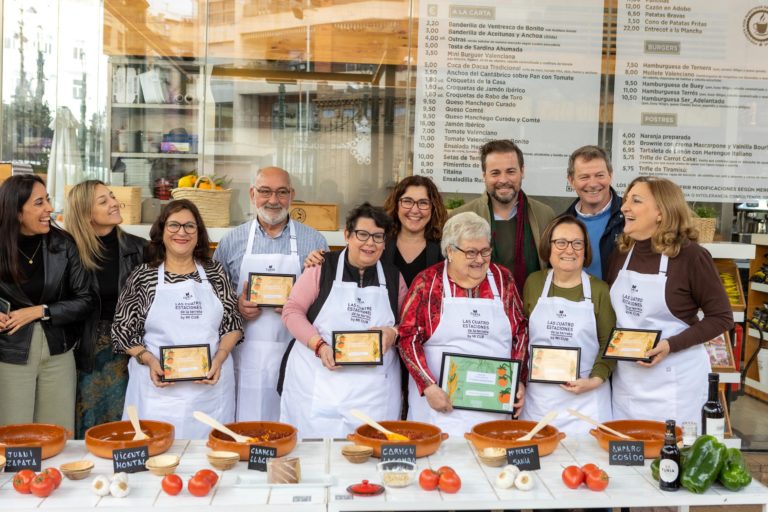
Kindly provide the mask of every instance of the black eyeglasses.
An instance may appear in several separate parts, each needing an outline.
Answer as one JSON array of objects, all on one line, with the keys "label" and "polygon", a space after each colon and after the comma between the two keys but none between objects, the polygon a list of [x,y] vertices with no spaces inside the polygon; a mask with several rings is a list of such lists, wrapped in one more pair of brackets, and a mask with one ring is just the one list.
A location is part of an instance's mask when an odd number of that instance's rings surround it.
[{"label": "black eyeglasses", "polygon": [[385,233],[381,232],[377,233],[371,233],[367,231],[363,230],[352,230],[358,240],[362,242],[366,242],[369,238],[373,238],[374,243],[380,244],[385,241]]},{"label": "black eyeglasses", "polygon": [[466,250],[462,249],[456,245],[453,245],[454,248],[463,253],[467,259],[471,260],[475,260],[479,254],[483,259],[490,257],[492,253],[492,248],[489,247],[481,250],[470,249]]},{"label": "black eyeglasses", "polygon": [[274,190],[267,188],[259,188],[255,190],[260,198],[267,199],[271,198],[273,194],[277,196],[278,199],[285,199],[289,197],[291,193],[291,190],[286,188],[282,188]]},{"label": "black eyeglasses", "polygon": [[564,250],[570,245],[574,251],[580,251],[585,248],[585,244],[584,240],[578,239],[573,240],[559,239],[549,241],[559,250]]},{"label": "black eyeglasses", "polygon": [[428,199],[423,199],[416,201],[409,197],[403,197],[398,200],[401,206],[406,209],[411,209],[415,204],[419,210],[429,210],[431,207],[431,203]]},{"label": "black eyeglasses", "polygon": [[183,224],[176,222],[167,222],[165,228],[171,233],[177,233],[182,227],[186,234],[192,234],[196,233],[198,228],[197,224],[190,222]]}]

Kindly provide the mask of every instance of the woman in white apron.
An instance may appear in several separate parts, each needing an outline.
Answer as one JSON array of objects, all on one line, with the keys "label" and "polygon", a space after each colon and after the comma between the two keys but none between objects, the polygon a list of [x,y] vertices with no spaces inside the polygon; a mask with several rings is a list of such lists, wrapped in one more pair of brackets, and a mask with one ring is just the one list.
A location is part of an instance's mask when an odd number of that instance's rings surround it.
[{"label": "woman in white apron", "polygon": [[446,260],[427,269],[415,278],[403,308],[400,329],[400,346],[401,356],[410,374],[408,419],[436,425],[449,434],[459,436],[468,431],[477,423],[510,418],[509,414],[454,409],[446,393],[437,383],[444,353],[449,353],[518,359],[522,361],[521,376],[514,407],[522,407],[527,358],[527,328],[518,293],[511,274],[507,269],[491,263],[490,227],[487,222],[473,212],[465,212],[450,218],[444,228],[441,248]]},{"label": "woman in white apron", "polygon": [[[296,426],[301,438],[344,437],[361,423],[349,413],[351,409],[358,409],[379,420],[398,420],[401,403],[400,369],[394,344],[397,336],[396,313],[406,292],[405,285],[395,266],[383,266],[380,260],[386,235],[392,221],[383,210],[365,203],[349,213],[345,233],[347,247],[344,251],[326,254],[322,266],[307,269],[297,282],[283,311],[283,321],[298,342],[293,344],[287,357],[281,397],[281,421]],[[359,366],[340,366],[335,364],[331,344],[333,331],[350,331],[354,330],[381,330],[383,337],[383,365]]]},{"label": "woman in white apron", "polygon": [[569,435],[586,434],[592,426],[566,413],[565,408],[573,408],[601,422],[612,420],[610,386],[607,381],[614,364],[602,359],[601,355],[615,323],[615,315],[611,306],[607,283],[590,276],[582,269],[591,262],[591,251],[586,226],[573,216],[567,215],[554,219],[544,231],[539,252],[541,258],[549,262],[552,268],[531,274],[526,281],[523,296],[524,307],[528,316],[529,338],[530,345],[580,348],[580,364],[578,378],[565,384],[528,383],[525,408],[521,414],[522,419],[537,421],[553,409],[561,412],[552,424]]},{"label": "woman in white apron", "polygon": [[[139,418],[163,421],[174,424],[176,437],[180,439],[205,439],[211,429],[191,417],[193,411],[200,410],[224,423],[234,421],[234,375],[232,361],[228,356],[242,335],[234,292],[222,267],[208,257],[208,238],[198,210],[190,201],[181,200],[168,203],[150,230],[149,263],[139,266],[129,278],[119,297],[112,335],[116,348],[131,355],[125,404],[137,406]],[[163,370],[160,361],[160,347],[175,345],[209,345],[211,357],[210,369],[203,381],[162,382]]]},{"label": "woman in white apron", "polygon": [[[614,372],[612,401],[614,418],[690,421],[700,423],[702,406],[707,397],[707,375],[710,371],[709,359],[702,344],[732,327],[733,320],[729,302],[710,254],[695,242],[698,234],[691,224],[690,211],[678,186],[666,179],[642,176],[631,182],[624,197],[622,212],[625,217],[625,229],[619,240],[618,250],[611,257],[607,279],[611,286],[610,296],[617,318],[617,327],[661,330],[661,339],[655,348],[645,354],[652,359],[650,363],[619,361]],[[703,313],[703,320],[696,318],[700,309]]]}]

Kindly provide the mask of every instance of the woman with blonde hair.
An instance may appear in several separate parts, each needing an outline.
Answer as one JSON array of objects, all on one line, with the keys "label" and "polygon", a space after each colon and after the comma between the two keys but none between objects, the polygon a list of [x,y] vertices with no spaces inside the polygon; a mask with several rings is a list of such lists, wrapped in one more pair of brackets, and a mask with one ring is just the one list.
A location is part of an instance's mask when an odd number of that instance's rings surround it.
[{"label": "woman with blonde hair", "polygon": [[82,438],[86,430],[92,426],[121,419],[128,377],[127,368],[128,359],[126,355],[113,353],[110,333],[118,296],[129,275],[143,260],[145,240],[122,231],[119,227],[123,220],[120,213],[120,204],[106,185],[99,180],[89,180],[76,185],[70,190],[65,207],[65,221],[67,230],[75,240],[83,267],[91,274],[97,303],[83,327],[82,339],[76,351],[78,374],[76,406],[76,438]]},{"label": "woman with blonde hair", "polygon": [[[623,198],[622,212],[625,218],[625,227],[610,261],[606,278],[611,287],[611,302],[616,314],[618,328],[661,330],[661,339],[656,347],[646,352],[650,362],[618,361],[612,380],[613,415],[615,419],[633,418],[663,421],[667,419],[700,423],[702,406],[707,398],[707,375],[712,370],[703,343],[730,329],[733,323],[730,305],[712,258],[708,251],[696,243],[699,235],[692,226],[690,210],[679,187],[667,179],[651,177],[638,177],[630,183]],[[701,320],[696,316],[700,309],[704,313]]]}]

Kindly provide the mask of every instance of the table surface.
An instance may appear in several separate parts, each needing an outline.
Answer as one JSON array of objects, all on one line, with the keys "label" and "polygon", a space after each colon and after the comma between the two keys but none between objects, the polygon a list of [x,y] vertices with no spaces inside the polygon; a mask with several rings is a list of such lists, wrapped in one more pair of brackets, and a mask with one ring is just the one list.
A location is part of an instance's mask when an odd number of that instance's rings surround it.
[{"label": "table surface", "polygon": [[[499,490],[491,484],[501,469],[488,467],[479,462],[470,444],[462,439],[448,439],[433,456],[418,459],[418,469],[451,465],[462,478],[462,489],[455,494],[421,490],[417,483],[405,488],[391,489],[377,497],[353,497],[346,492],[347,486],[365,479],[380,483],[376,470],[376,458],[362,464],[351,464],[339,452],[348,441],[302,441],[290,455],[300,457],[303,483],[296,485],[267,485],[265,473],[247,470],[246,462],[240,462],[232,470],[221,472],[218,484],[206,498],[193,497],[186,489],[178,496],[167,496],[161,489],[161,477],[145,472],[130,475],[131,492],[127,498],[97,497],[89,488],[95,475],[112,476],[112,460],[95,457],[89,453],[82,441],[70,441],[62,453],[43,462],[43,468],[81,459],[94,460],[95,467],[90,477],[80,481],[64,480],[59,489],[46,499],[16,493],[11,483],[12,473],[0,473],[0,508],[3,512],[36,508],[66,512],[94,508],[98,510],[169,510],[191,512],[199,510],[253,511],[255,506],[259,510],[343,511],[396,510],[453,510],[667,506],[759,504],[768,512],[768,488],[757,482],[738,492],[730,492],[717,484],[699,496],[682,489],[675,493],[662,492],[651,478],[648,459],[643,467],[609,466],[607,455],[591,437],[565,438],[552,454],[541,459],[541,469],[534,472],[535,485],[532,491]],[[582,464],[593,462],[606,469],[610,476],[610,484],[604,492],[593,492],[584,487],[574,490],[565,487],[560,476],[563,468],[572,464]],[[208,450],[203,441],[176,440],[169,452],[182,457],[177,472],[185,482],[199,469],[210,468],[206,458]]]}]

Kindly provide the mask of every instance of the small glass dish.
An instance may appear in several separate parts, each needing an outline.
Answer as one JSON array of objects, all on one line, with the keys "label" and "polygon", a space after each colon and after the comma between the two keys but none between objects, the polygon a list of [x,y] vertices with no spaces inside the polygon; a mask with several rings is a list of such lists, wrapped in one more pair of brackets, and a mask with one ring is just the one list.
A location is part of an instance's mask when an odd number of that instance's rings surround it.
[{"label": "small glass dish", "polygon": [[377,464],[377,468],[383,484],[387,487],[394,488],[399,488],[406,487],[414,482],[416,474],[416,464],[406,461],[385,461]]}]

